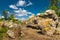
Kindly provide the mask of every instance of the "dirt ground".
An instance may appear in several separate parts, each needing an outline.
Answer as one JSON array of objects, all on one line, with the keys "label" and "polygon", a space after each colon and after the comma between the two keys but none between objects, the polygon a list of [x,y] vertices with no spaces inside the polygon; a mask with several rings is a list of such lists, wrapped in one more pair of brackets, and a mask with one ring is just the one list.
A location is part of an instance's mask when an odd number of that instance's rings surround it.
[{"label": "dirt ground", "polygon": [[50,36],[48,35],[44,35],[40,33],[40,30],[29,28],[26,27],[25,30],[22,30],[22,34],[23,33],[20,39],[21,40],[60,40],[60,35],[54,35]]}]

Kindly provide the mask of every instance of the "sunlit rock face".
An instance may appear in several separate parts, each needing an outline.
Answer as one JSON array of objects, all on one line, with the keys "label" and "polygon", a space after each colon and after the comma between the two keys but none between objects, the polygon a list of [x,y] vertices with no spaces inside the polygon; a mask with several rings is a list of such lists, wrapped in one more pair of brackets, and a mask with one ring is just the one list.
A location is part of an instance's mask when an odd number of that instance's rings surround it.
[{"label": "sunlit rock face", "polygon": [[41,29],[42,33],[48,35],[53,35],[55,31],[56,25],[56,23],[53,19],[47,18],[46,19],[38,17],[35,17],[34,19],[27,22],[27,25],[30,27],[34,28],[34,27],[38,29]]},{"label": "sunlit rock face", "polygon": [[[37,14],[36,16],[32,15],[28,18],[30,19],[26,21],[28,23],[26,25],[30,27],[34,27],[38,29],[39,28],[42,32],[44,34],[48,35],[52,35],[56,33],[57,34],[60,32],[58,30],[60,29],[57,28],[59,25],[57,18],[58,18],[57,15],[56,15],[54,10],[46,10],[46,12],[42,14]],[[55,30],[58,29],[57,31]],[[57,21],[56,22],[56,20],[57,20]]]},{"label": "sunlit rock face", "polygon": [[46,14],[54,14],[56,12],[53,10],[46,10]]},{"label": "sunlit rock face", "polygon": [[20,24],[14,23],[11,19],[10,21],[6,20],[1,22],[0,23],[1,23],[0,26],[5,27],[11,28],[16,27],[20,26],[18,25]]},{"label": "sunlit rock face", "polygon": [[39,17],[37,16],[44,18],[49,18],[55,20],[53,21],[57,20],[58,16],[56,14],[54,10],[46,10],[45,12],[41,14],[38,14],[35,16]]},{"label": "sunlit rock face", "polygon": [[52,26],[52,27],[56,27],[56,23],[51,19],[41,19],[43,20],[39,20],[38,23],[39,26],[42,26],[42,28]]},{"label": "sunlit rock face", "polygon": [[43,28],[42,31],[43,34],[50,35],[50,36],[54,34],[55,30],[55,27],[45,27],[47,28]]},{"label": "sunlit rock face", "polygon": [[35,16],[34,15],[33,13],[31,16],[30,15],[28,20],[33,20]]},{"label": "sunlit rock face", "polygon": [[54,21],[57,20],[57,16],[58,17],[55,12],[54,10],[46,10],[45,14],[47,14],[47,17],[52,18]]}]

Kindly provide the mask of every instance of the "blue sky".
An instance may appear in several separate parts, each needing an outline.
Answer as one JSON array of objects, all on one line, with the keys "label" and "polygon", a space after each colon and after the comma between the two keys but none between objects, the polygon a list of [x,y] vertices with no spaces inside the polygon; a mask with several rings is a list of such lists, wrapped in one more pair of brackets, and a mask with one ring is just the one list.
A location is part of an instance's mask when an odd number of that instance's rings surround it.
[{"label": "blue sky", "polygon": [[3,10],[8,10],[9,12],[7,13],[14,13],[16,18],[23,19],[27,19],[30,15],[35,14],[36,16],[37,13],[41,13],[41,12],[46,10],[46,8],[47,10],[50,3],[50,1],[48,0],[0,0],[0,15],[1,15]]}]

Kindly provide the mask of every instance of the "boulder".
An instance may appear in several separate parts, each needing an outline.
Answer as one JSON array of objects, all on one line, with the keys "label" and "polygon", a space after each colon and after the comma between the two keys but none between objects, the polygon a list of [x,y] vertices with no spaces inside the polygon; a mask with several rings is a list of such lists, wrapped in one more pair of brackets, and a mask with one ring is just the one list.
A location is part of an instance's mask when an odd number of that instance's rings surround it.
[{"label": "boulder", "polygon": [[43,34],[52,35],[55,33],[58,34],[56,33],[60,33],[59,29],[60,31],[60,28],[58,28],[60,25],[58,22],[58,18],[57,20],[58,17],[55,12],[54,10],[45,10],[47,11],[43,14],[40,14],[38,13],[35,18],[34,14],[33,16],[32,14],[26,22],[26,25],[32,28],[36,28],[41,29],[41,30]]},{"label": "boulder", "polygon": [[39,14],[41,15],[36,15],[42,18],[46,18],[44,19],[49,18],[55,20],[53,21],[57,20],[58,16],[56,14],[54,10],[46,10],[45,14],[44,12],[43,15]]},{"label": "boulder", "polygon": [[55,28],[53,27],[47,27],[42,29],[42,33],[46,35],[50,35],[50,36],[54,34],[55,30]]},{"label": "boulder", "polygon": [[46,27],[50,27],[48,26],[52,27],[50,26],[55,27],[55,22],[51,19],[43,19],[38,21],[38,25],[43,28]]},{"label": "boulder", "polygon": [[12,30],[8,30],[7,33],[9,37],[14,38],[15,38],[14,32]]},{"label": "boulder", "polygon": [[54,10],[46,10],[46,14],[49,14],[44,16],[48,16],[46,17],[53,19],[54,21],[57,20],[58,16],[56,14]]},{"label": "boulder", "polygon": [[7,31],[8,36],[12,38],[15,38],[20,36],[21,34],[21,30],[19,25],[18,27],[14,27],[11,29]]}]

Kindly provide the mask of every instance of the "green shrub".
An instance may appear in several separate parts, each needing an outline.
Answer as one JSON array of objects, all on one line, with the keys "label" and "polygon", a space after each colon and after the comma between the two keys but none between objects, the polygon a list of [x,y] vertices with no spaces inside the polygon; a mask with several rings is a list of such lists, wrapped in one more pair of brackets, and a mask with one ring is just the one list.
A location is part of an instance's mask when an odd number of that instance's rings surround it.
[{"label": "green shrub", "polygon": [[6,28],[0,27],[0,33],[6,33],[7,32],[8,28]]}]

